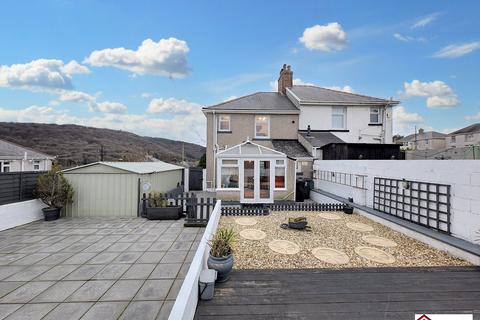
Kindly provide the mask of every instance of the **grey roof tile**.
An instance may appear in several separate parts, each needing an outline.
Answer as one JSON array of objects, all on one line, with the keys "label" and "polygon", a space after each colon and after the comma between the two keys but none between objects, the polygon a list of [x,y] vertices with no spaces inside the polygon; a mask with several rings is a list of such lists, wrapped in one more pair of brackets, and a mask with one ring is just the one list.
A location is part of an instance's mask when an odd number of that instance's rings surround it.
[{"label": "grey roof tile", "polygon": [[12,159],[10,160],[19,159],[23,159],[26,152],[27,159],[54,159],[54,157],[49,155],[44,154],[22,146],[16,144],[5,140],[0,140],[0,157],[3,159]]},{"label": "grey roof tile", "polygon": [[477,123],[458,130],[451,133],[449,134],[451,135],[456,134],[460,134],[473,133],[480,132],[480,123]]},{"label": "grey roof tile", "polygon": [[309,142],[312,146],[312,147],[316,147],[319,148],[330,143],[344,143],[344,141],[330,132],[310,132],[310,134],[304,131],[300,131],[299,134]]},{"label": "grey roof tile", "polygon": [[204,109],[209,110],[255,110],[278,111],[299,111],[287,97],[275,92],[258,92],[253,94],[241,97],[231,100],[215,105],[204,108]]},{"label": "grey roof tile", "polygon": [[296,140],[272,140],[272,143],[275,150],[283,153],[287,155],[288,157],[293,158],[299,158],[312,157],[302,145]]}]

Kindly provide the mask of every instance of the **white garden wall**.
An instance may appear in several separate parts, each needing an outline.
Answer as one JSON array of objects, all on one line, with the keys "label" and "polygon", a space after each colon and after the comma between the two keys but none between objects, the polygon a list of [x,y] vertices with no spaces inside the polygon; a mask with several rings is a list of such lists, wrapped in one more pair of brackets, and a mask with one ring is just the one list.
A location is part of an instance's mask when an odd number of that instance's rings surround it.
[{"label": "white garden wall", "polygon": [[366,189],[355,188],[337,183],[325,181],[318,179],[314,180],[315,188],[346,198],[353,197],[355,203],[369,207],[373,207],[373,199],[374,177],[394,178],[445,184],[451,185],[451,229],[452,235],[470,242],[478,242],[480,238],[480,161],[475,160],[356,160],[316,160],[314,166],[314,170],[347,173],[366,176],[365,181]]},{"label": "white garden wall", "polygon": [[38,199],[31,200],[25,201],[2,205],[0,207],[0,231],[35,221],[43,218],[43,213],[41,209],[46,206]]}]

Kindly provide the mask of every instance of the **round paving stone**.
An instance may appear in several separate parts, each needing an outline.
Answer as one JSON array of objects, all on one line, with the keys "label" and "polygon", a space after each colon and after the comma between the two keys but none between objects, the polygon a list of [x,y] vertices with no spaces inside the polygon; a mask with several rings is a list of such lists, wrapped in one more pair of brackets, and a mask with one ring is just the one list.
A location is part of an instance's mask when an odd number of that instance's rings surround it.
[{"label": "round paving stone", "polygon": [[373,235],[366,235],[362,237],[362,240],[372,245],[383,247],[396,247],[397,245],[397,243],[392,240],[385,238]]},{"label": "round paving stone", "polygon": [[251,226],[256,224],[257,222],[254,218],[246,217],[243,217],[235,219],[235,222],[240,225],[247,226]]},{"label": "round paving stone", "polygon": [[374,230],[374,228],[366,224],[362,223],[356,223],[350,222],[345,225],[349,228],[349,229],[361,232],[370,232]]},{"label": "round paving stone", "polygon": [[319,260],[330,264],[345,264],[349,263],[350,259],[349,259],[348,255],[341,251],[335,249],[323,247],[317,247],[312,250],[312,254]]},{"label": "round paving stone", "polygon": [[364,258],[378,263],[385,264],[390,264],[394,262],[395,262],[395,258],[390,254],[386,252],[376,248],[370,247],[360,246],[355,248],[355,252],[360,256]]},{"label": "round paving stone", "polygon": [[278,253],[282,254],[286,254],[290,255],[298,253],[300,251],[300,247],[296,244],[290,241],[284,240],[272,240],[268,245],[271,250]]},{"label": "round paving stone", "polygon": [[240,236],[246,239],[250,240],[254,240],[256,241],[264,239],[266,236],[265,232],[262,231],[257,229],[245,229],[240,232]]},{"label": "round paving stone", "polygon": [[329,220],[338,220],[342,218],[338,215],[334,213],[328,212],[321,212],[317,214],[321,218]]}]

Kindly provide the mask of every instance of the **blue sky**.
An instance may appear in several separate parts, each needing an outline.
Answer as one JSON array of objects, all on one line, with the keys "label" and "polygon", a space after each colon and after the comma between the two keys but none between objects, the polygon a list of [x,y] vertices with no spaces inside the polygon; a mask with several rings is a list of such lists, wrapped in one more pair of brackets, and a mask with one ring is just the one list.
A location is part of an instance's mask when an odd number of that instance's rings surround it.
[{"label": "blue sky", "polygon": [[282,64],[291,64],[297,83],[308,83],[380,97],[392,97],[402,101],[395,111],[395,132],[410,133],[415,126],[447,132],[480,121],[479,81],[480,77],[480,3],[476,1],[297,1],[128,1],[2,1],[0,25],[0,121],[72,123],[127,130],[140,134],[204,143],[205,125],[200,107],[258,91],[270,91]]}]

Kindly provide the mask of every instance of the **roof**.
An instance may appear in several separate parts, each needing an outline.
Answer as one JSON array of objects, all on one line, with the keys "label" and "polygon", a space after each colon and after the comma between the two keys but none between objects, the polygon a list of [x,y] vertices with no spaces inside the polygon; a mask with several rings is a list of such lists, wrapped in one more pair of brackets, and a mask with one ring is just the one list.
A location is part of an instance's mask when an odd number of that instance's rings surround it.
[{"label": "roof", "polygon": [[415,141],[415,139],[417,140],[436,139],[442,139],[446,137],[448,135],[439,132],[433,131],[426,131],[426,132],[414,134],[410,134],[410,135],[403,137],[405,138],[400,139],[400,141]]},{"label": "roof", "polygon": [[56,157],[41,153],[5,140],[0,140],[0,158],[7,160],[19,160],[24,159],[26,154],[27,159],[35,159],[39,160],[46,159],[53,159]]},{"label": "roof", "polygon": [[344,141],[332,133],[330,132],[310,132],[308,135],[308,132],[304,131],[299,131],[299,134],[305,139],[314,147],[319,148],[330,143],[343,143]]},{"label": "roof", "polygon": [[82,168],[89,167],[97,165],[105,165],[114,168],[138,174],[148,174],[158,172],[162,172],[174,170],[183,169],[183,167],[175,165],[160,161],[153,162],[97,162],[68,169],[62,171],[65,172],[70,172]]},{"label": "roof", "polygon": [[460,134],[464,134],[480,132],[480,123],[476,123],[466,127],[453,132],[448,135]]},{"label": "roof", "polygon": [[338,105],[348,104],[349,105],[361,105],[365,104],[369,105],[373,104],[384,105],[388,104],[395,105],[399,103],[398,101],[389,100],[341,91],[334,90],[310,85],[296,85],[287,89],[302,103],[308,103]]},{"label": "roof", "polygon": [[272,140],[272,142],[274,149],[285,154],[290,158],[310,158],[312,157],[304,147],[296,140]]},{"label": "roof", "polygon": [[220,158],[235,158],[244,156],[251,157],[283,157],[287,156],[283,153],[252,142],[247,140],[247,141],[224,150],[218,152],[216,156]]},{"label": "roof", "polygon": [[246,111],[258,110],[271,111],[280,111],[298,113],[299,111],[289,99],[285,96],[275,92],[258,92],[245,96],[241,97],[218,104],[204,108],[202,110],[223,110]]}]

